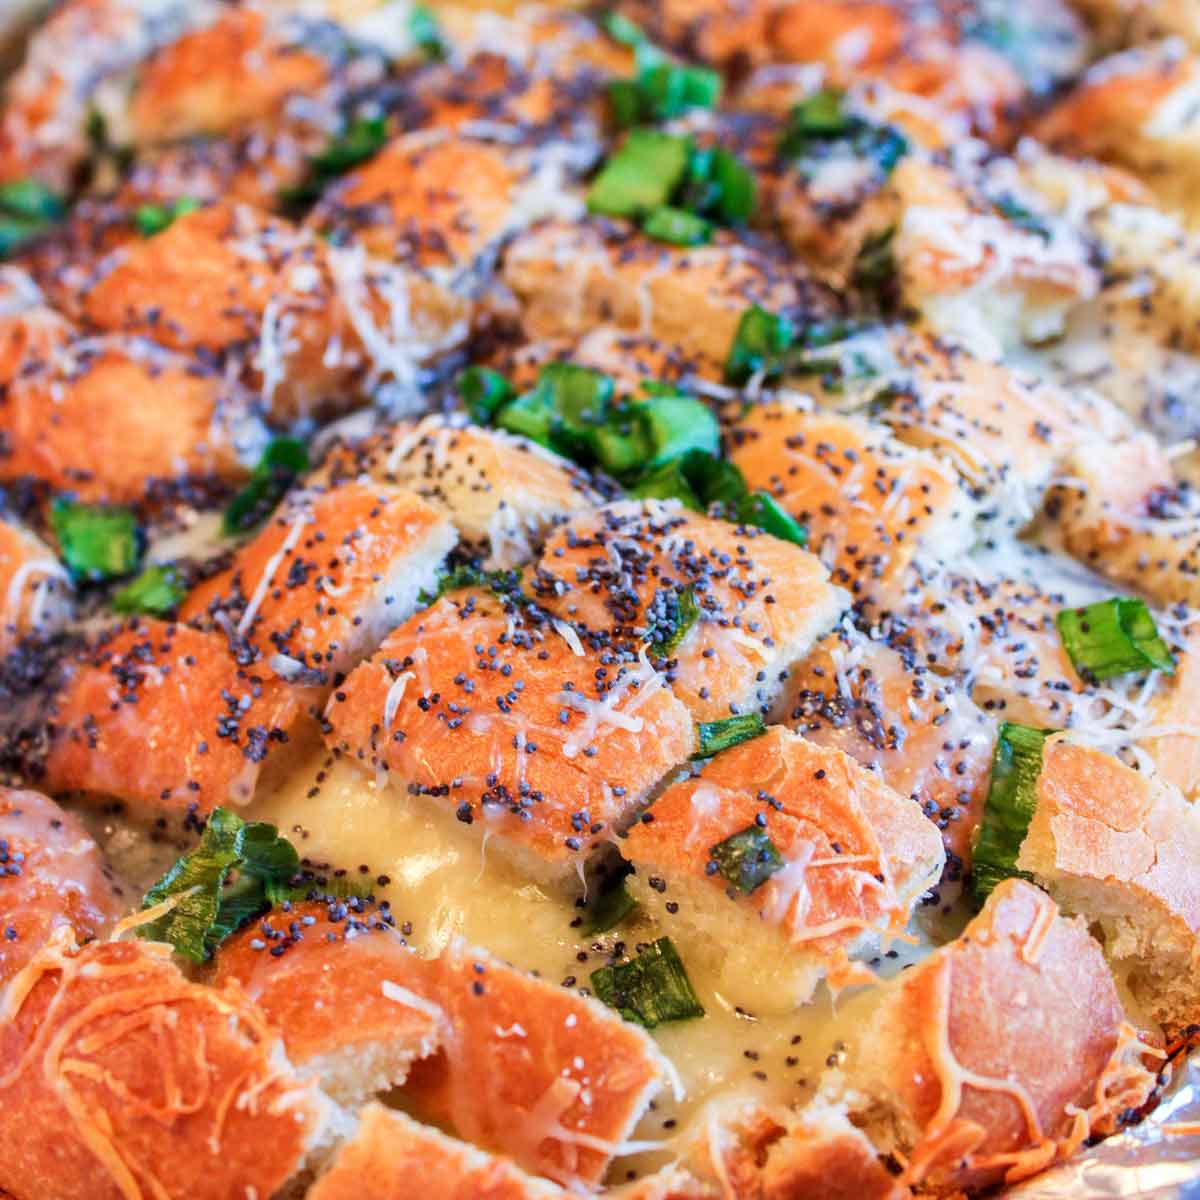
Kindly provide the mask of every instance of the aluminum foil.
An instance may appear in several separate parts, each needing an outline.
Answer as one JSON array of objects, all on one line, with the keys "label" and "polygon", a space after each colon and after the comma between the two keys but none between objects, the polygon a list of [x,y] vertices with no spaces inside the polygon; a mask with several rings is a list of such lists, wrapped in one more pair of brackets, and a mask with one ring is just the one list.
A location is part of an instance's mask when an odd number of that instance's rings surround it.
[{"label": "aluminum foil", "polygon": [[1200,1133],[1171,1133],[1171,1126],[1200,1123],[1200,1051],[1194,1051],[1188,1060],[1178,1066],[1173,1079],[1156,1109],[1141,1123],[1079,1154],[1076,1158],[1008,1191],[1005,1195],[1022,1200],[1079,1200],[1083,1197],[1119,1197],[1123,1200],[1200,1200]]}]

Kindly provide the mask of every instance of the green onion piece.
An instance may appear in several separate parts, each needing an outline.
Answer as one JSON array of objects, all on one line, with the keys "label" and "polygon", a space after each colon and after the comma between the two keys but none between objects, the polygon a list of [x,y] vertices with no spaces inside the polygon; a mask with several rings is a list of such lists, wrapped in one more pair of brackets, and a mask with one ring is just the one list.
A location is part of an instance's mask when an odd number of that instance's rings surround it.
[{"label": "green onion piece", "polygon": [[728,382],[739,384],[746,383],[757,371],[778,372],[777,360],[793,343],[794,329],[788,320],[756,305],[747,309],[742,315],[725,366],[725,377]]},{"label": "green onion piece", "polygon": [[1134,671],[1160,670],[1169,675],[1174,673],[1176,663],[1171,651],[1160,635],[1153,617],[1142,600],[1124,597],[1113,597],[1081,608],[1063,610],[1056,615],[1056,623],[1064,647],[1080,676],[1103,680]]},{"label": "green onion piece", "polygon": [[615,40],[631,48],[635,48],[649,40],[640,27],[618,12],[609,12],[602,17],[601,24],[607,34]]},{"label": "green onion piece", "polygon": [[830,88],[810,96],[793,108],[779,146],[780,152],[789,159],[820,161],[837,155],[872,161],[885,178],[909,149],[908,141],[899,131],[889,125],[879,125],[845,110],[844,93]]},{"label": "green onion piece", "polygon": [[160,615],[169,613],[178,607],[186,595],[187,589],[177,568],[171,564],[150,564],[136,578],[113,596],[111,604],[116,611],[124,613],[145,613]]},{"label": "green onion piece", "polygon": [[522,436],[547,447],[553,447],[553,434],[558,418],[551,398],[537,389],[523,395],[500,409],[495,420],[497,426],[515,435]]},{"label": "green onion piece", "polygon": [[784,860],[764,829],[756,825],[751,825],[710,848],[710,858],[719,873],[736,889],[744,894],[750,894],[785,866]]},{"label": "green onion piece", "polygon": [[586,905],[581,931],[586,937],[607,932],[623,922],[639,905],[628,890],[625,881],[633,869],[631,865],[622,861],[617,869],[611,872],[601,881],[599,886]]},{"label": "green onion piece", "polygon": [[896,276],[896,266],[891,246],[896,228],[891,227],[880,232],[868,235],[862,243],[854,261],[851,279],[856,288],[879,295],[891,288]]},{"label": "green onion piece", "polygon": [[51,507],[50,520],[64,560],[74,579],[93,582],[118,578],[131,574],[136,568],[142,553],[143,543],[135,515],[129,509],[90,505],[57,498]]},{"label": "green onion piece", "polygon": [[711,722],[703,722],[696,725],[698,750],[690,757],[694,760],[704,759],[764,734],[766,730],[761,714],[754,712]]},{"label": "green onion piece", "polygon": [[636,80],[613,80],[608,85],[608,100],[613,123],[617,129],[629,129],[642,122],[644,109],[642,92]]},{"label": "green onion piece", "polygon": [[711,240],[713,229],[712,224],[703,218],[681,209],[665,206],[654,209],[645,219],[641,228],[647,235],[659,241],[685,246],[703,244]]},{"label": "green onion piece", "polygon": [[591,983],[596,996],[626,1019],[649,1029],[666,1022],[700,1017],[705,1014],[670,938],[663,937],[643,949],[633,960],[598,969],[591,974]]},{"label": "green onion piece", "polygon": [[699,619],[700,609],[693,589],[689,587],[680,591],[670,588],[657,589],[648,608],[648,627],[646,633],[649,653],[657,659],[668,659],[678,647]]},{"label": "green onion piece", "polygon": [[306,178],[294,187],[286,189],[280,193],[280,200],[287,210],[294,213],[303,210],[319,199],[328,183],[374,157],[387,142],[387,123],[383,117],[356,118],[318,154],[309,158]]},{"label": "green onion piece", "polygon": [[420,49],[428,61],[443,61],[447,56],[447,48],[436,17],[430,8],[423,4],[415,4],[410,11],[408,19],[408,31],[413,44]]},{"label": "green onion piece", "polygon": [[726,225],[737,225],[747,222],[755,209],[756,185],[753,173],[733,154],[723,148],[718,148],[713,152],[711,175],[718,188],[719,197],[716,203],[717,216]]},{"label": "green onion piece", "polygon": [[674,460],[649,473],[629,488],[629,494],[637,499],[678,500],[688,509],[698,512],[703,511],[704,506],[689,483],[684,471],[682,460]]},{"label": "green onion piece", "polygon": [[598,466],[618,479],[639,473],[653,454],[653,445],[639,404],[612,410],[605,426],[595,431],[592,437],[591,447]]},{"label": "green onion piece", "polygon": [[480,424],[489,424],[500,408],[512,400],[515,394],[509,381],[497,371],[485,367],[473,366],[465,369],[458,376],[456,382],[457,390],[472,420]]},{"label": "green onion piece", "polygon": [[449,592],[469,588],[480,590],[486,589],[503,598],[523,602],[520,571],[516,569],[486,571],[468,564],[461,564],[438,573],[436,590],[432,593],[423,590],[418,593],[418,603],[427,607]]},{"label": "green onion piece", "polygon": [[658,61],[643,67],[639,72],[637,83],[642,102],[642,110],[650,120],[670,120],[693,108],[713,109],[719,100],[721,89],[721,79],[718,73],[707,68]]},{"label": "green onion piece", "polygon": [[182,197],[167,205],[147,204],[139,206],[134,212],[134,223],[142,237],[150,237],[168,228],[178,217],[197,210],[201,203],[193,197]]},{"label": "green onion piece", "polygon": [[535,388],[500,409],[495,419],[496,424],[510,432],[527,437],[573,459],[589,463],[596,457],[598,433],[610,423],[609,404],[613,391],[613,381],[600,372],[570,363],[556,362],[542,367]]},{"label": "green onion piece", "polygon": [[278,436],[269,442],[249,482],[232,498],[223,515],[223,531],[226,536],[232,536],[254,528],[267,518],[298,476],[308,469],[309,463],[306,445],[301,440],[288,436]]},{"label": "green onion piece", "polygon": [[617,217],[640,217],[667,203],[686,172],[690,140],[647,129],[634,129],[619,148],[608,160],[588,189],[587,206],[590,212]]},{"label": "green onion piece", "polygon": [[1003,722],[1000,727],[993,757],[990,782],[981,823],[973,847],[972,887],[975,900],[981,906],[996,885],[1006,878],[1014,876],[1029,877],[1016,869],[1017,858],[1037,805],[1037,783],[1042,767],[1044,742],[1054,731]]},{"label": "green onion piece", "polygon": [[771,535],[799,546],[807,545],[808,537],[807,530],[777,504],[776,500],[768,493],[760,490],[746,497],[738,507],[737,518],[740,523],[757,527]]},{"label": "green onion piece", "polygon": [[29,178],[11,181],[0,186],[0,259],[6,257],[65,216],[66,206],[62,200],[37,180]]},{"label": "green onion piece", "polygon": [[28,178],[13,181],[0,185],[0,209],[11,215],[48,223],[60,220],[66,215],[66,206],[63,200],[36,179]]},{"label": "green onion piece", "polygon": [[714,457],[720,453],[720,427],[709,406],[694,397],[682,394],[661,394],[636,406],[650,442],[650,453],[643,465],[653,469],[669,461],[697,452]]},{"label": "green onion piece", "polygon": [[1052,234],[1045,221],[1010,195],[1003,195],[993,200],[993,206],[997,212],[1017,228],[1036,236],[1047,242],[1051,240]]},{"label": "green onion piece", "polygon": [[[279,836],[276,827],[262,822],[247,823],[230,811],[219,807],[212,812],[197,848],[177,860],[143,898],[143,911],[176,895],[181,897],[167,913],[137,929],[140,938],[169,942],[179,954],[196,962],[204,962],[224,939],[272,904],[268,891],[285,886],[299,870],[299,856],[290,842]],[[238,878],[231,882],[231,872],[238,871]]]}]

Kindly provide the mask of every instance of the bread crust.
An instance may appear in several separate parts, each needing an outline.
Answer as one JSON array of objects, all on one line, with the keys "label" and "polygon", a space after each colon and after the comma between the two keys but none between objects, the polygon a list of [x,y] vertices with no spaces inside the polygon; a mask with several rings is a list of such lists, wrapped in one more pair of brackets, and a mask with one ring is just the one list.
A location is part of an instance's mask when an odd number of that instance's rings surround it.
[{"label": "bread crust", "polygon": [[25,967],[59,929],[72,930],[80,942],[102,936],[128,908],[133,896],[111,874],[95,842],[87,833],[78,819],[38,792],[2,788],[0,792],[0,856],[0,921],[3,925],[0,947],[0,988]]},{"label": "bread crust", "polygon": [[269,1197],[301,1166],[327,1115],[327,1106],[311,1084],[300,1082],[283,1057],[278,1037],[236,987],[217,990],[188,982],[170,962],[169,947],[144,942],[96,943],[73,951],[68,936],[56,938],[12,980],[1,998],[6,1018],[0,1025],[0,1139],[5,1148],[5,1186],[20,1200],[53,1196],[68,1200],[137,1200],[150,1194],[220,1200],[249,1188]]},{"label": "bread crust", "polygon": [[223,636],[143,617],[108,632],[66,659],[61,686],[49,703],[49,743],[40,777],[46,790],[123,799],[141,816],[204,814],[219,805],[248,803],[265,760],[295,732],[302,710],[289,688],[258,669],[240,667],[231,655]]}]

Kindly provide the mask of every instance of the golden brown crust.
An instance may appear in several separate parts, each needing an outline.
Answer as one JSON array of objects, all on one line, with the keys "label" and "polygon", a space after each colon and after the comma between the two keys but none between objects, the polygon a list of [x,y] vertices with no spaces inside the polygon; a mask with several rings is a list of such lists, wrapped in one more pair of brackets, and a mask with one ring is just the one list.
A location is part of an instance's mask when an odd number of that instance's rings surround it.
[{"label": "golden brown crust", "polygon": [[[708,903],[718,910],[724,902],[755,911],[763,921],[778,928],[794,951],[817,959],[835,987],[872,978],[849,964],[847,954],[870,930],[902,931],[914,899],[940,871],[942,856],[939,835],[914,802],[889,789],[878,776],[860,767],[840,751],[818,747],[779,725],[763,735],[714,756],[696,777],[671,785],[623,840],[623,853],[640,871],[657,876],[670,903],[672,882],[697,881],[707,885]],[[747,895],[729,887],[729,881],[712,868],[714,846],[747,829],[764,829],[784,865]]]},{"label": "golden brown crust", "polygon": [[95,943],[72,954],[58,938],[9,983],[1,998],[6,1018],[0,1025],[0,1141],[5,1147],[4,1183],[17,1199],[139,1200],[148,1195],[224,1200],[235,1192],[272,1196],[300,1167],[325,1118],[326,1107],[313,1086],[299,1081],[282,1056],[279,1040],[237,988],[215,989],[189,983],[169,961],[169,947],[143,943]]},{"label": "golden brown crust", "polygon": [[358,1131],[339,1151],[330,1168],[307,1193],[307,1200],[395,1200],[399,1197],[420,1195],[428,1200],[549,1200],[569,1194],[553,1185],[525,1174],[505,1158],[494,1157],[418,1123],[404,1114],[372,1103],[363,1110]]},{"label": "golden brown crust", "polygon": [[202,494],[206,485],[218,489],[246,477],[234,441],[239,421],[250,419],[245,397],[192,361],[131,339],[93,352],[84,341],[67,346],[51,357],[30,365],[0,390],[0,429],[5,443],[0,459],[0,478],[6,482],[33,480],[89,500],[138,503],[163,486]]},{"label": "golden brown crust", "polygon": [[698,610],[695,622],[665,655],[670,685],[697,721],[719,720],[737,712],[769,709],[784,672],[808,651],[815,639],[840,613],[844,600],[815,555],[754,528],[696,515],[676,504],[657,501],[619,501],[564,523],[547,541],[532,584],[546,608],[576,626],[588,642],[598,646],[628,646],[632,652],[679,631],[670,611],[689,590]]},{"label": "golden brown crust", "polygon": [[847,417],[811,412],[777,402],[754,406],[735,430],[732,457],[751,487],[765,489],[809,530],[809,544],[831,567],[833,583],[848,589],[857,601],[886,596],[889,587],[920,551],[947,557],[970,536],[971,504],[958,487],[952,473],[932,456],[901,451],[878,436],[866,423]]},{"label": "golden brown crust", "polygon": [[376,648],[383,634],[412,613],[419,589],[433,585],[436,567],[456,540],[448,519],[414,494],[385,484],[350,482],[291,495],[262,530],[236,553],[229,568],[193,589],[181,609],[179,619],[232,629],[261,655],[264,670],[299,683],[326,686]]},{"label": "golden brown crust", "polygon": [[325,462],[323,472],[335,479],[367,476],[382,483],[407,487],[453,520],[463,538],[486,551],[488,567],[515,565],[531,557],[531,542],[554,521],[597,500],[585,473],[563,458],[523,438],[465,423],[457,418],[433,414],[417,422],[403,422],[361,442],[338,446]]},{"label": "golden brown crust", "polygon": [[52,634],[66,623],[72,609],[72,588],[68,573],[45,544],[26,530],[6,521],[0,521],[0,654],[9,653],[27,634]]},{"label": "golden brown crust", "polygon": [[150,619],[138,619],[105,634],[67,660],[60,689],[50,700],[49,741],[41,783],[49,791],[120,797],[141,814],[207,812],[217,805],[243,804],[249,801],[265,759],[287,741],[299,718],[299,704],[288,688],[264,672],[239,666],[229,652],[224,637]]},{"label": "golden brown crust", "polygon": [[99,850],[77,818],[37,792],[0,788],[0,988],[39,952],[55,931],[66,926],[81,941],[101,936],[127,909],[134,897],[120,886],[107,869]]},{"label": "golden brown crust", "polygon": [[889,989],[849,1071],[853,1086],[889,1110],[896,1121],[896,1148],[906,1159],[905,1181],[940,1192],[1026,1178],[1077,1149],[1091,1133],[1108,1131],[1122,1112],[1143,1102],[1155,1078],[1140,1062],[1137,1038],[1125,1023],[1116,990],[1099,948],[1082,922],[1062,919],[1050,897],[1019,879],[999,885],[980,914],[957,939],[902,975]]},{"label": "golden brown crust", "polygon": [[450,593],[391,633],[372,659],[358,667],[335,693],[326,711],[327,743],[369,769],[386,771],[411,793],[431,797],[512,852],[529,850],[554,870],[569,870],[631,813],[650,787],[690,754],[695,745],[690,717],[647,662],[607,665],[600,654],[572,642],[536,611],[503,606],[495,597],[469,590]]}]

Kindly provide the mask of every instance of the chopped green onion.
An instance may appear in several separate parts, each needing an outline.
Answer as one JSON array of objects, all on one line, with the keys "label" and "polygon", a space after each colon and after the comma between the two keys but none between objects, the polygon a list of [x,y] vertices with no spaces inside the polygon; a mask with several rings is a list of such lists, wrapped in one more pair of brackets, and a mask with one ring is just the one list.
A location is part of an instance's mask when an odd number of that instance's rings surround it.
[{"label": "chopped green onion", "polygon": [[309,159],[307,177],[300,183],[282,192],[280,198],[286,209],[292,212],[301,211],[318,200],[328,183],[374,157],[387,142],[387,122],[383,117],[355,118],[341,134],[333,138],[323,151]]},{"label": "chopped green onion", "polygon": [[771,535],[799,546],[806,546],[808,539],[807,530],[778,505],[776,501],[769,493],[759,490],[746,497],[738,506],[737,517],[740,523],[760,528]]},{"label": "chopped green onion", "polygon": [[710,848],[710,858],[721,875],[736,889],[744,894],[750,894],[785,866],[784,860],[764,829],[756,825],[751,825]]},{"label": "chopped green onion", "polygon": [[5,257],[64,217],[67,210],[63,200],[35,179],[27,178],[0,184],[0,259]]},{"label": "chopped green onion", "polygon": [[696,245],[706,243],[711,240],[713,228],[710,222],[685,210],[665,206],[654,209],[644,220],[642,228],[645,233],[654,239],[677,245]]},{"label": "chopped green onion", "polygon": [[700,512],[705,508],[686,477],[682,459],[669,462],[644,476],[629,488],[629,493],[632,497],[649,500],[677,500],[690,510]]},{"label": "chopped green onion", "polygon": [[892,285],[896,276],[896,267],[892,247],[895,228],[890,227],[885,230],[867,235],[860,247],[853,264],[851,282],[859,289],[879,295],[887,291]]},{"label": "chopped green onion", "polygon": [[134,214],[134,223],[142,237],[150,237],[168,228],[178,217],[197,210],[201,203],[193,197],[182,197],[167,205],[154,204],[139,205]]},{"label": "chopped green onion", "polygon": [[111,604],[116,611],[124,613],[148,613],[158,615],[166,614],[177,608],[186,595],[187,589],[177,568],[171,564],[150,564],[136,578],[113,596]]},{"label": "chopped green onion", "polygon": [[698,750],[690,757],[694,760],[704,759],[764,734],[766,730],[761,714],[754,712],[711,722],[701,722],[696,726]]},{"label": "chopped green onion", "polygon": [[223,516],[223,532],[229,537],[256,527],[267,518],[298,476],[308,469],[309,463],[306,445],[300,439],[287,436],[277,436],[269,442],[249,482],[234,497],[227,507]]},{"label": "chopped green onion", "polygon": [[634,127],[642,120],[643,106],[642,92],[636,80],[613,80],[608,85],[608,100],[614,126],[618,129],[626,129]]},{"label": "chopped green onion", "polygon": [[595,894],[586,905],[586,915],[580,930],[587,937],[607,932],[623,922],[639,905],[628,890],[625,880],[633,869],[629,863],[621,862],[620,867],[602,882]]},{"label": "chopped green onion", "polygon": [[662,394],[636,406],[636,410],[643,422],[650,444],[649,458],[641,465],[653,469],[672,460],[697,452],[716,457],[720,450],[720,429],[716,418],[709,407],[701,401],[684,394],[668,395]]},{"label": "chopped green onion", "polygon": [[688,168],[689,139],[646,129],[634,129],[627,137],[616,153],[609,158],[591,185],[587,195],[587,205],[590,212],[617,217],[640,217],[656,208],[666,205]]},{"label": "chopped green onion", "polygon": [[713,109],[718,102],[721,89],[721,79],[718,73],[708,68],[664,62],[658,62],[640,70],[636,82],[640,95],[643,119],[653,121],[674,119],[692,108]]},{"label": "chopped green onion", "polygon": [[1041,773],[1045,740],[1055,731],[1033,728],[1005,721],[1000,727],[993,757],[990,783],[980,827],[976,835],[973,852],[972,887],[976,902],[981,905],[997,884],[1011,876],[1029,877],[1015,867],[1019,853],[1036,809],[1038,779]]},{"label": "chopped green onion", "polygon": [[778,148],[784,156],[802,162],[820,162],[838,155],[871,161],[886,178],[909,149],[908,140],[898,131],[889,125],[877,125],[867,119],[845,111],[843,92],[827,88],[807,98],[793,109]]},{"label": "chopped green onion", "polygon": [[765,370],[769,373],[778,371],[777,359],[792,345],[794,334],[793,325],[785,318],[753,305],[742,314],[725,366],[725,377],[729,382],[737,384],[745,383],[757,372]]},{"label": "chopped green onion", "polygon": [[700,609],[693,589],[689,587],[680,591],[670,588],[657,589],[648,608],[649,625],[646,632],[646,639],[650,655],[658,659],[667,659],[678,647],[699,619]]},{"label": "chopped green onion", "polygon": [[1049,242],[1052,236],[1051,231],[1043,219],[1010,195],[1006,194],[993,200],[993,206],[997,212],[1017,228]]},{"label": "chopped green onion", "polygon": [[536,389],[523,395],[501,408],[496,417],[497,426],[511,433],[552,448],[554,444],[553,436],[557,421],[557,415],[551,398],[542,391]]},{"label": "chopped green onion", "polygon": [[75,579],[96,582],[129,575],[135,570],[142,554],[143,542],[135,515],[129,509],[89,505],[59,498],[52,505],[50,519],[64,561]]},{"label": "chopped green onion", "polygon": [[[299,869],[299,857],[290,842],[280,836],[275,826],[261,822],[249,823],[223,807],[213,810],[197,848],[178,859],[146,894],[142,905],[143,911],[174,897],[180,897],[169,911],[137,929],[138,937],[171,943],[177,953],[198,963],[206,961],[222,941],[272,904],[272,893],[286,888]],[[236,870],[239,876],[231,883],[231,873]]]},{"label": "chopped green onion", "polygon": [[664,936],[646,947],[632,960],[598,969],[591,974],[592,987],[599,999],[616,1010],[626,1019],[649,1029],[666,1022],[702,1017],[704,1011],[686,973],[684,966],[670,939]]},{"label": "chopped green onion", "polygon": [[606,424],[592,433],[591,448],[597,464],[605,471],[616,478],[624,478],[640,473],[653,454],[653,444],[642,413],[643,405],[623,405],[610,412]]},{"label": "chopped green onion", "polygon": [[609,12],[604,15],[601,21],[602,26],[609,36],[615,40],[631,48],[635,48],[649,40],[640,27],[618,12]]},{"label": "chopped green onion", "polygon": [[485,367],[473,366],[465,369],[458,376],[456,382],[457,390],[472,420],[481,424],[489,424],[499,409],[512,400],[515,394],[509,381],[497,371]]},{"label": "chopped green onion", "polygon": [[736,156],[723,148],[717,147],[713,153],[711,175],[717,187],[716,212],[722,222],[728,225],[742,224],[748,221],[754,210],[756,191],[755,176]]},{"label": "chopped green onion", "polygon": [[413,44],[422,51],[426,59],[431,62],[444,60],[447,56],[447,48],[436,17],[430,8],[423,4],[415,4],[410,11],[408,19],[408,31]]},{"label": "chopped green onion", "polygon": [[1175,673],[1175,660],[1169,648],[1160,635],[1153,617],[1142,600],[1124,597],[1114,597],[1080,608],[1063,610],[1056,615],[1056,623],[1063,645],[1080,676],[1103,680],[1134,671],[1160,670],[1169,675]]},{"label": "chopped green onion", "polygon": [[468,564],[461,564],[438,573],[436,591],[431,593],[423,590],[418,593],[418,603],[427,607],[449,592],[469,588],[490,591],[503,599],[510,599],[519,603],[525,601],[521,589],[521,572],[515,569],[486,571]]}]

